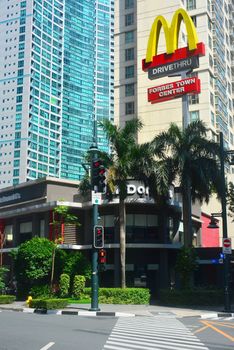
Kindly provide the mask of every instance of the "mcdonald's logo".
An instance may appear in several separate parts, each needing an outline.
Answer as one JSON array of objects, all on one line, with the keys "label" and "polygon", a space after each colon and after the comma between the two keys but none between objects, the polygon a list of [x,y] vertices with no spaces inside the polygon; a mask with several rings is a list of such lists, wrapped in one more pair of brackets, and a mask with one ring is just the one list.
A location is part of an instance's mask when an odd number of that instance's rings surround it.
[{"label": "mcdonald's logo", "polygon": [[[142,62],[142,67],[145,72],[150,68],[183,59],[193,56],[201,56],[205,55],[205,47],[203,43],[199,43],[197,34],[195,26],[190,16],[184,9],[180,8],[174,14],[170,25],[168,21],[161,15],[157,16],[152,25],[148,41],[147,49],[146,54],[146,58]],[[182,21],[184,22],[187,31],[188,39],[188,47],[178,49],[179,34]],[[165,36],[166,46],[166,54],[157,55],[158,49],[159,38],[161,30],[163,30]]]}]

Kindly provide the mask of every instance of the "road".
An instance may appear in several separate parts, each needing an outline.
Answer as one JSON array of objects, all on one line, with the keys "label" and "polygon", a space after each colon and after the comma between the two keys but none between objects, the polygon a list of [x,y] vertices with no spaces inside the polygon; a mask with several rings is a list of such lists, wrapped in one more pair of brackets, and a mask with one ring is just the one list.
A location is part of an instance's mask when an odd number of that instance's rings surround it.
[{"label": "road", "polygon": [[46,315],[28,314],[20,312],[1,311],[0,316],[0,350],[117,350],[229,350],[234,349],[234,318],[214,319],[201,319],[197,317],[191,317],[177,318],[172,314],[156,314],[151,317],[142,316],[136,317],[122,317],[118,318],[101,316],[99,317],[93,317]]},{"label": "road", "polygon": [[215,317],[206,319],[199,319],[192,317],[188,317],[181,320],[186,327],[205,344],[211,350],[225,350],[234,349],[234,317],[230,317],[216,318]]}]

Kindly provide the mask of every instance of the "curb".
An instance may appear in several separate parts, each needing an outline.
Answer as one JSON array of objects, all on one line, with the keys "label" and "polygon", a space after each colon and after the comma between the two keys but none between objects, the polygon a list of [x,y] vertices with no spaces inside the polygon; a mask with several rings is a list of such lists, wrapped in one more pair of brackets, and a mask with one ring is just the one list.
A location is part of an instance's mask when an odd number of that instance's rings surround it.
[{"label": "curb", "polygon": [[63,310],[48,310],[44,309],[24,308],[17,308],[6,307],[2,308],[0,307],[1,310],[13,311],[20,312],[29,313],[57,315],[67,315],[96,317],[100,316],[119,317],[135,317],[136,315],[132,313],[113,312],[99,311],[83,311]]},{"label": "curb", "polygon": [[121,317],[134,317],[135,315],[136,314],[127,313],[115,312],[111,312],[91,311],[82,311],[62,310],[56,310],[36,309],[32,309],[26,308],[22,310],[24,311],[22,312],[28,313],[47,314],[65,315],[82,316],[87,316],[91,317],[102,316]]},{"label": "curb", "polygon": [[230,317],[234,317],[234,313],[230,312],[221,312],[217,313],[213,313],[205,314],[201,315],[201,319],[217,318]]}]

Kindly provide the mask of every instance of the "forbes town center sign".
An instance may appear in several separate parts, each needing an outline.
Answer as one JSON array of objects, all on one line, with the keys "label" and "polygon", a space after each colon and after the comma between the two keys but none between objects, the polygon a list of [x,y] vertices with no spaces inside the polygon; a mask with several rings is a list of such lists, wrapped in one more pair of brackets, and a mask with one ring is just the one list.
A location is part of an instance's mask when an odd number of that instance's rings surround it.
[{"label": "forbes town center sign", "polygon": [[[199,44],[195,26],[191,18],[184,9],[180,8],[174,13],[171,24],[171,26],[163,16],[157,16],[152,25],[147,45],[146,58],[142,60],[142,67],[143,71],[148,72],[148,78],[152,80],[189,71],[190,72],[194,69],[199,67],[199,57],[205,55],[205,45],[201,41]],[[165,84],[148,89],[148,101],[152,103],[162,102],[168,100],[187,94],[200,94],[200,80],[196,77],[194,78],[189,78],[167,84]],[[178,48],[178,44],[180,28],[182,20],[184,22],[188,36],[188,47]],[[164,32],[166,43],[166,53],[157,55],[159,37],[162,28]]]}]

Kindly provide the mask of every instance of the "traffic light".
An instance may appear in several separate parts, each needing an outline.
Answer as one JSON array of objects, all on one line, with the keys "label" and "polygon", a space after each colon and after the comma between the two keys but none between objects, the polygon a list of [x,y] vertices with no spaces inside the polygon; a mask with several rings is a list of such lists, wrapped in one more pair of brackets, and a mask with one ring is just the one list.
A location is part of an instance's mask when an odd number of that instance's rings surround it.
[{"label": "traffic light", "polygon": [[104,249],[100,249],[99,254],[99,263],[101,264],[105,264],[106,262],[106,250]]},{"label": "traffic light", "polygon": [[106,183],[105,185],[106,175],[105,177],[106,170],[101,160],[98,159],[92,162],[92,184],[94,191],[104,193],[105,191]]},{"label": "traffic light", "polygon": [[94,237],[93,244],[95,248],[99,248],[99,249],[104,247],[104,227],[99,225],[95,225],[94,228]]}]

